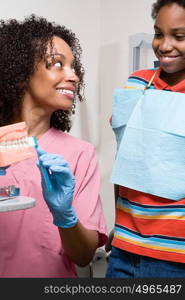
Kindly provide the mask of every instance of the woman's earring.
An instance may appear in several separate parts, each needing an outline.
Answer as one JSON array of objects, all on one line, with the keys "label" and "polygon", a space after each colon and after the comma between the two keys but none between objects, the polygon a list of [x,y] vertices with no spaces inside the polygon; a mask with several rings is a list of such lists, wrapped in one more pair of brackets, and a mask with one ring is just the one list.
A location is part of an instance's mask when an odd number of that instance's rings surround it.
[{"label": "woman's earring", "polygon": [[75,114],[76,102],[74,100],[71,108],[71,113],[74,114]]}]

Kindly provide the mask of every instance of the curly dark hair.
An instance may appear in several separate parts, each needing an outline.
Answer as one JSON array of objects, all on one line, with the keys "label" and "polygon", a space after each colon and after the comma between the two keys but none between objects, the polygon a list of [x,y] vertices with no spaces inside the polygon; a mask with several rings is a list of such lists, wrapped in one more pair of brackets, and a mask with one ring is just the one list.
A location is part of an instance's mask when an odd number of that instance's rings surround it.
[{"label": "curly dark hair", "polygon": [[154,3],[153,3],[152,7],[152,11],[151,15],[154,20],[155,20],[159,11],[163,6],[173,4],[171,3],[175,3],[185,8],[185,0],[158,0]]},{"label": "curly dark hair", "polygon": [[[45,18],[36,16],[33,13],[22,21],[18,21],[14,19],[4,20],[0,20],[0,126],[8,125],[19,116],[23,97],[27,89],[30,78],[34,72],[36,64],[46,57],[47,44],[50,43],[52,48],[52,40],[55,35],[63,39],[70,47],[74,56],[74,69],[79,79],[77,87],[76,97],[81,101],[84,99],[83,93],[84,85],[83,81],[84,71],[80,60],[82,51],[79,41],[73,32],[64,26],[61,26],[52,22],[48,22]],[[64,131],[69,131],[71,127],[71,122],[70,117],[72,113],[72,110],[57,110],[51,115],[50,126]]]}]

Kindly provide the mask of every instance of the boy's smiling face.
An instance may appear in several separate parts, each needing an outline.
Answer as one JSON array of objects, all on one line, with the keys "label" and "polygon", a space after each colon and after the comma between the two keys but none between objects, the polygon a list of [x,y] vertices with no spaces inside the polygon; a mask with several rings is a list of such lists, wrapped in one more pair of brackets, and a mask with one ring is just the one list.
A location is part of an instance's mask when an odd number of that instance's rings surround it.
[{"label": "boy's smiling face", "polygon": [[161,8],[156,18],[154,26],[155,33],[152,45],[155,54],[159,60],[161,67],[166,74],[166,76],[173,77],[174,74],[175,82],[180,80],[185,79],[185,8],[174,3],[166,5]]}]

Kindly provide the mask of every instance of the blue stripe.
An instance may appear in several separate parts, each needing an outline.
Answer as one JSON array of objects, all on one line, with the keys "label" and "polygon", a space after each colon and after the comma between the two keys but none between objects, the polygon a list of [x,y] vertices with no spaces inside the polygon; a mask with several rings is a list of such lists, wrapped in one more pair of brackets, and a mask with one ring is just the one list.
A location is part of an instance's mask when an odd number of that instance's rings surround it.
[{"label": "blue stripe", "polygon": [[[143,85],[143,82],[145,86],[150,82],[140,77],[135,76],[131,76],[128,78],[128,82],[133,81],[131,82],[136,82],[137,84],[137,82]],[[154,84],[152,83],[150,84],[154,86]]]},{"label": "blue stripe", "polygon": [[142,81],[134,78],[129,78],[128,82],[129,84],[132,83],[136,84],[140,86],[144,86],[145,87],[146,86],[145,82]]},{"label": "blue stripe", "polygon": [[118,200],[118,204],[120,204],[121,208],[125,208],[130,209],[134,214],[139,213],[143,215],[146,215],[151,216],[158,215],[173,216],[171,215],[178,216],[185,216],[185,207],[179,207],[177,212],[177,210],[176,206],[175,208],[171,206],[172,207],[157,207],[157,209],[154,205],[152,208],[146,205],[147,206],[138,206],[135,204],[133,204],[127,200],[119,197]]},{"label": "blue stripe", "polygon": [[171,240],[181,242],[185,242],[185,238],[174,237],[168,236],[168,237],[166,236],[154,234],[153,235],[149,235],[145,234],[145,235],[134,231],[126,227],[116,224],[116,226],[115,224],[116,228],[118,228],[122,231],[126,231],[131,233],[132,234],[139,236],[137,237],[145,238],[149,238],[153,237],[158,238],[165,240]]},{"label": "blue stripe", "polygon": [[[154,208],[161,208],[161,207],[161,205],[156,206],[158,205],[153,206],[155,205],[148,205],[137,203],[127,199],[127,198],[122,197],[118,197],[118,199],[129,202],[131,205],[135,205],[139,207],[143,207]],[[174,205],[166,205],[162,206],[164,208],[172,208],[170,207],[175,208],[185,208],[185,205],[181,204],[180,205],[176,205],[172,204]]]},{"label": "blue stripe", "polygon": [[124,238],[128,238],[127,237],[132,240],[133,240],[146,244],[150,244],[168,248],[178,249],[182,249],[185,250],[185,241],[181,241],[173,240],[169,239],[157,238],[154,236],[144,236],[142,237],[137,234],[132,233],[129,231],[121,229],[116,226],[115,233],[115,234],[117,233]]},{"label": "blue stripe", "polygon": [[[128,81],[127,82],[126,86],[138,87],[142,87],[142,88],[146,87],[146,85],[148,82],[139,78],[135,77],[134,79],[134,77],[130,77]],[[152,83],[149,88],[150,89],[155,89],[154,85]]]}]

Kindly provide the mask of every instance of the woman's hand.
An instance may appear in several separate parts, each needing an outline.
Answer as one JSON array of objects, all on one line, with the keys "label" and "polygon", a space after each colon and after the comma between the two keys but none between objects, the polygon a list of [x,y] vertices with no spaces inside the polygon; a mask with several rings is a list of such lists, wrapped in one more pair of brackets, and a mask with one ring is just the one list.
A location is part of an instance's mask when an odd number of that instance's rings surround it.
[{"label": "woman's hand", "polygon": [[45,200],[53,216],[54,221],[53,221],[56,226],[64,228],[69,228],[75,226],[77,222],[77,218],[73,207],[72,206],[73,195],[75,186],[75,178],[72,173],[67,163],[61,155],[53,154],[49,154],[38,147],[37,150],[39,158],[38,166],[41,174],[43,194]]}]

